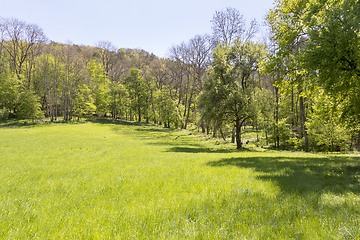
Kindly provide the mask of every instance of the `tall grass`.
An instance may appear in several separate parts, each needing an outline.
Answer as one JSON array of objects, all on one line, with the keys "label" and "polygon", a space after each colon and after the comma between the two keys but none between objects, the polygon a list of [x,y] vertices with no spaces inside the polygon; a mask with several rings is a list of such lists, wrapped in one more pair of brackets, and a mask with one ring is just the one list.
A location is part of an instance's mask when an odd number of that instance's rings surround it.
[{"label": "tall grass", "polygon": [[50,124],[0,129],[0,238],[7,239],[217,239],[355,239],[359,236],[360,192],[359,182],[360,168],[358,156],[324,155],[269,151],[260,152],[255,149],[237,151],[203,141],[185,131],[164,129],[152,126],[102,120],[78,124]]}]

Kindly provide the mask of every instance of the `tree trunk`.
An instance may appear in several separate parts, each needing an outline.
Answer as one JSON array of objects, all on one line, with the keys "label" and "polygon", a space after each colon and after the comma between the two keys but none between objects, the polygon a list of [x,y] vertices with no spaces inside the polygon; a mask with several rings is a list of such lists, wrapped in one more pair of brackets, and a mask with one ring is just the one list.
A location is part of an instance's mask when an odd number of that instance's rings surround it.
[{"label": "tree trunk", "polygon": [[265,126],[265,131],[266,145],[270,144],[268,142],[268,137],[267,126]]},{"label": "tree trunk", "polygon": [[291,117],[292,131],[294,128],[295,123],[294,120],[294,91],[292,86],[291,93]]},{"label": "tree trunk", "polygon": [[257,141],[259,141],[258,127],[258,125],[256,121],[256,125],[255,130],[256,128]]},{"label": "tree trunk", "polygon": [[235,143],[235,139],[236,131],[235,127],[233,127],[232,132],[231,143]]},{"label": "tree trunk", "polygon": [[235,129],[236,127],[236,139],[237,149],[242,149],[241,134],[241,124],[240,120],[236,120]]},{"label": "tree trunk", "polygon": [[301,95],[300,100],[299,106],[300,108],[300,123],[301,133],[301,137],[304,137],[305,142],[305,146],[304,151],[307,152],[309,151],[308,141],[307,130],[305,125],[306,119],[305,110],[304,99]]},{"label": "tree trunk", "polygon": [[217,129],[218,128],[214,127],[213,132],[213,136],[211,137],[216,138]]},{"label": "tree trunk", "polygon": [[358,140],[357,146],[358,144],[357,148],[358,146],[358,151],[360,151],[360,131],[359,129]]},{"label": "tree trunk", "polygon": [[201,122],[200,126],[201,125],[202,132],[204,135],[206,130],[205,127],[204,120],[202,119],[201,118]]},{"label": "tree trunk", "polygon": [[220,132],[222,137],[224,141],[226,141],[226,137],[225,137],[221,128],[220,127]]},{"label": "tree trunk", "polygon": [[141,109],[139,106],[138,111],[138,121],[140,124],[141,120]]},{"label": "tree trunk", "polygon": [[276,122],[275,133],[276,138],[275,141],[275,146],[278,150],[279,148],[279,129],[278,125],[279,119],[278,115],[279,109],[279,96],[278,91],[279,93],[279,88],[277,87],[275,87],[276,106],[275,109],[275,124]]},{"label": "tree trunk", "polygon": [[189,118],[190,112],[190,108],[192,100],[192,95],[191,93],[189,100],[187,111],[187,115],[185,121],[184,129],[188,128],[187,127],[187,125]]}]

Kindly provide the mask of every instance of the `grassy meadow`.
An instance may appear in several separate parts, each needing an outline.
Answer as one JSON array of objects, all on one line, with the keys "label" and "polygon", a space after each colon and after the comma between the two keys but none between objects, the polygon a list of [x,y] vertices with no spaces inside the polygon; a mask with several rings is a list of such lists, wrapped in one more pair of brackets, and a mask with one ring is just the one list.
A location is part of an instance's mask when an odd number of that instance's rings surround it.
[{"label": "grassy meadow", "polygon": [[0,131],[0,239],[292,239],[360,239],[360,156],[339,154],[307,154],[299,152],[271,151],[253,147],[238,152],[231,146],[202,140],[203,136],[182,130],[172,130],[154,126],[107,120],[95,120],[82,123],[59,123],[12,127],[3,125]]}]

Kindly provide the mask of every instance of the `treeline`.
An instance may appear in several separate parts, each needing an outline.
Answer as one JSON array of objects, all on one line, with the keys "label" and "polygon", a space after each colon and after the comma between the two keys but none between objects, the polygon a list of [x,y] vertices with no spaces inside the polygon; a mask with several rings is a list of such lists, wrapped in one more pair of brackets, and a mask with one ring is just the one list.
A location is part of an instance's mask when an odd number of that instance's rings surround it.
[{"label": "treeline", "polygon": [[[166,127],[187,128],[189,123],[196,125],[203,133],[237,142],[237,148],[242,148],[241,130],[249,124],[265,138],[261,140],[275,148],[311,151],[328,151],[360,149],[359,82],[359,25],[352,28],[339,27],[336,38],[345,37],[342,31],[354,31],[353,41],[345,40],[344,48],[355,52],[346,65],[338,55],[339,62],[333,61],[328,45],[319,41],[304,20],[310,17],[307,9],[318,10],[310,16],[324,16],[316,4],[309,1],[286,0],[277,2],[274,8],[269,11],[267,19],[271,32],[268,42],[260,43],[253,40],[260,26],[254,19],[248,25],[238,10],[231,8],[215,12],[212,21],[212,33],[208,35],[198,35],[186,42],[170,47],[169,58],[163,59],[140,49],[117,49],[109,42],[100,40],[95,47],[49,42],[40,27],[12,19],[1,19],[0,69],[0,118],[36,119],[46,117],[54,121],[60,118],[67,121],[95,114],[134,121],[161,124]],[[354,10],[356,4],[349,1],[325,5],[332,9],[346,8]],[[331,69],[337,70],[333,74],[328,73]],[[314,4],[312,8],[305,4]]]}]

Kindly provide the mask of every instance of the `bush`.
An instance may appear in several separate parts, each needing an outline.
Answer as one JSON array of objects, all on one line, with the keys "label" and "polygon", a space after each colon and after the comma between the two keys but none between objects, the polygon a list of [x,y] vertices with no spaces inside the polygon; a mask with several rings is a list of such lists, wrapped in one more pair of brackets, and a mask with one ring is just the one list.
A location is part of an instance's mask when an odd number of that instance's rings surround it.
[{"label": "bush", "polygon": [[8,109],[4,108],[2,109],[0,109],[0,120],[7,120],[9,116],[9,112]]},{"label": "bush", "polygon": [[39,99],[34,92],[26,91],[28,92],[24,92],[20,93],[19,98],[19,102],[17,114],[17,118],[20,119],[37,119],[41,118],[45,115],[44,114],[41,110],[41,104],[39,103]]}]

